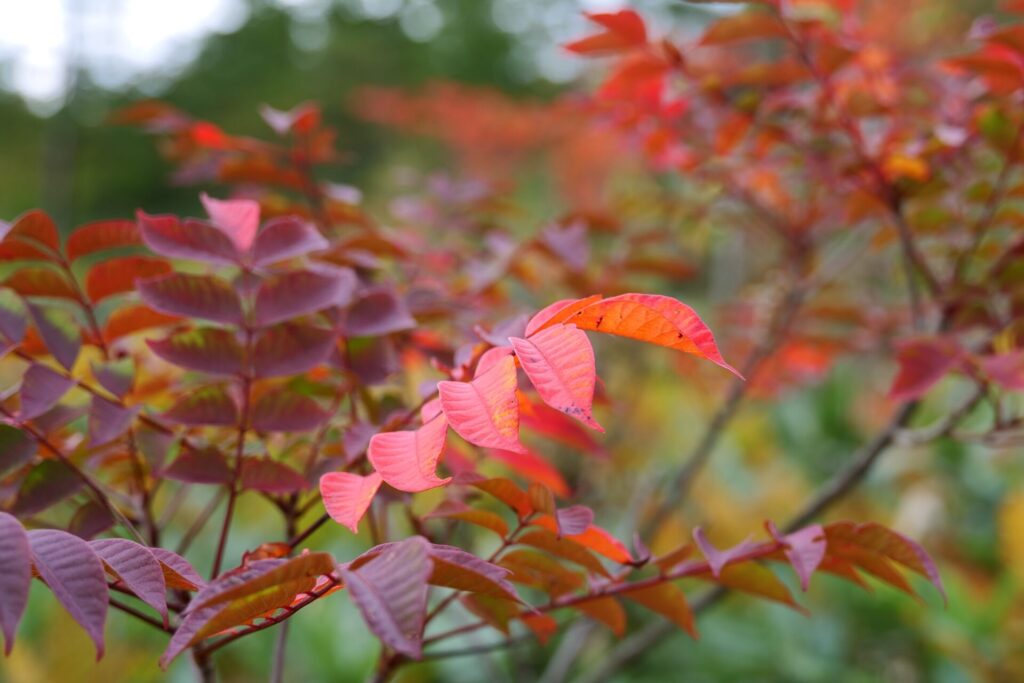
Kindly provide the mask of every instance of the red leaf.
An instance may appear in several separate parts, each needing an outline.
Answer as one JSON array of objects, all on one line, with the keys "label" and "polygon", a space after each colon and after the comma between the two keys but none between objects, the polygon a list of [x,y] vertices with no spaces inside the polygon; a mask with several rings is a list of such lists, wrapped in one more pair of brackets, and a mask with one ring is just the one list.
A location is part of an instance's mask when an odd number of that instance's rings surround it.
[{"label": "red leaf", "polygon": [[256,400],[251,417],[251,427],[258,431],[280,431],[284,432],[307,431],[315,429],[329,417],[328,413],[320,408],[317,403],[308,397],[281,388],[267,393]]},{"label": "red leaf", "polygon": [[181,454],[161,472],[161,477],[169,479],[191,483],[216,484],[225,484],[231,481],[233,477],[232,470],[222,452],[214,447],[207,447],[202,449],[190,448],[184,449]]},{"label": "red leaf", "polygon": [[385,482],[399,491],[418,492],[445,485],[451,478],[440,479],[435,472],[444,448],[448,425],[444,416],[440,415],[414,431],[386,432],[375,434],[369,442],[368,459]]},{"label": "red leaf", "polygon": [[422,652],[422,634],[427,603],[428,587],[427,581],[432,571],[428,542],[421,537],[415,536],[391,546],[357,570],[339,569],[340,573],[353,600],[360,609],[367,624],[385,645],[413,659],[420,659]]},{"label": "red leaf", "polygon": [[204,319],[227,324],[239,325],[243,322],[242,309],[237,295],[228,283],[214,276],[194,275],[172,273],[167,275],[138,281],[136,286],[143,301],[153,309],[167,314]]},{"label": "red leaf", "polygon": [[113,312],[105,324],[103,336],[106,340],[111,341],[147,329],[165,326],[178,322],[178,318],[155,311],[146,306],[141,305],[119,308]]},{"label": "red leaf", "polygon": [[18,239],[43,245],[49,249],[55,254],[60,252],[60,240],[57,228],[50,216],[41,210],[35,209],[20,215],[4,231],[0,227],[0,239],[5,240]]},{"label": "red leaf", "polygon": [[327,249],[330,245],[313,224],[295,217],[280,217],[268,221],[257,234],[253,247],[253,261],[257,267],[304,255],[310,252]]},{"label": "red leaf", "polygon": [[554,325],[535,334],[528,339],[512,337],[510,340],[523,369],[545,403],[596,430],[605,431],[592,417],[592,407],[596,377],[594,353],[586,334],[575,327],[564,325]]},{"label": "red leaf", "polygon": [[560,472],[542,456],[524,447],[522,452],[517,452],[500,449],[490,449],[488,453],[489,457],[500,461],[530,482],[542,484],[562,498],[567,498],[571,496],[571,490],[568,484]]},{"label": "red leaf", "polygon": [[261,378],[297,375],[307,372],[325,361],[335,347],[336,336],[332,330],[299,323],[283,323],[263,330],[257,338],[253,353],[253,366],[255,376]]},{"label": "red leaf", "polygon": [[137,411],[120,405],[99,396],[92,396],[88,421],[89,444],[93,447],[108,443],[118,438],[128,430]]},{"label": "red leaf", "polygon": [[643,46],[647,41],[646,29],[642,19],[634,10],[621,10],[614,13],[588,13],[587,18],[607,29],[604,33],[596,34],[567,44],[565,48],[573,52],[590,55],[612,54]]},{"label": "red leaf", "polygon": [[59,298],[77,301],[77,294],[65,276],[50,268],[40,266],[20,268],[4,280],[3,285],[23,296],[33,296],[53,298]]},{"label": "red leaf", "polygon": [[238,412],[235,403],[223,386],[213,385],[195,389],[179,399],[171,408],[162,415],[163,419],[182,424],[198,426],[203,425],[215,425],[226,426],[235,425],[238,420]]},{"label": "red leaf", "polygon": [[14,516],[0,511],[0,627],[3,631],[5,642],[5,655],[9,655],[13,646],[15,634],[27,604],[32,575],[31,570],[31,552],[27,534]]},{"label": "red leaf", "polygon": [[358,533],[358,523],[368,508],[382,481],[381,477],[376,471],[364,477],[356,474],[345,472],[332,472],[322,476],[319,483],[321,496],[326,510],[334,520],[350,529],[354,534]]},{"label": "red leaf", "polygon": [[924,337],[902,341],[897,347],[897,359],[899,370],[888,395],[891,399],[901,401],[913,400],[921,397],[948,373],[958,366],[963,356],[963,351],[956,342],[950,339],[933,337]]},{"label": "red leaf", "polygon": [[125,539],[103,539],[89,542],[91,548],[125,586],[144,602],[152,607],[167,621],[166,583],[161,565],[148,548]]},{"label": "red leaf", "polygon": [[31,420],[46,412],[58,403],[61,399],[75,384],[74,380],[43,365],[33,363],[24,374],[20,394],[21,404],[19,414],[20,420]]},{"label": "red leaf", "polygon": [[256,490],[267,493],[291,493],[308,488],[309,484],[303,476],[292,468],[282,463],[269,458],[255,457],[249,457],[242,460],[241,483],[243,489]]},{"label": "red leaf", "polygon": [[81,257],[105,250],[141,244],[136,224],[128,220],[102,220],[83,225],[75,229],[68,238],[66,246],[67,259],[71,262]]},{"label": "red leaf", "polygon": [[95,644],[97,653],[97,660],[104,654],[104,642],[103,632],[108,606],[108,592],[104,569],[101,561],[86,542],[71,534],[57,530],[44,529],[28,531],[28,536],[35,568],[59,601],[71,615],[86,631]]},{"label": "red leaf", "polygon": [[[628,564],[634,561],[632,556],[624,544],[604,529],[596,525],[591,524],[582,532],[571,534],[565,533],[566,538],[580,545],[620,564]],[[531,524],[542,527],[554,533],[558,533],[559,529],[558,524],[554,518],[549,515],[542,515],[532,518]]]},{"label": "red leaf", "polygon": [[169,263],[161,259],[141,256],[130,256],[99,262],[89,270],[86,279],[86,293],[94,303],[110,296],[134,290],[136,278],[146,278],[170,273],[172,269]]},{"label": "red leaf", "polygon": [[529,495],[511,480],[504,478],[493,478],[470,482],[471,485],[490,494],[513,509],[521,519],[526,517],[534,511]]},{"label": "red leaf", "polygon": [[256,296],[255,311],[257,325],[266,326],[318,311],[331,306],[343,306],[349,302],[356,283],[354,272],[346,268],[328,268],[324,266],[317,270],[307,270],[293,271],[272,277],[261,284]]},{"label": "red leaf", "polygon": [[220,328],[198,328],[176,333],[164,339],[158,340],[147,339],[146,342],[155,355],[172,364],[188,369],[218,375],[237,375],[241,373],[243,352],[234,332]]},{"label": "red leaf", "polygon": [[221,200],[213,198],[205,193],[200,193],[200,199],[213,224],[230,238],[239,252],[244,253],[248,252],[253,245],[259,225],[260,207],[258,202],[247,199],[239,199]]},{"label": "red leaf", "polygon": [[437,384],[443,410],[452,428],[469,442],[479,446],[502,449],[522,453],[526,451],[518,439],[519,416],[516,389],[516,372],[514,359],[507,356],[497,362],[492,369],[468,383],[463,382],[443,381]]},{"label": "red leaf", "polygon": [[186,259],[218,264],[234,264],[239,258],[231,239],[210,224],[194,220],[186,220],[183,224],[177,217],[168,215],[152,216],[139,211],[137,215],[139,231],[145,245],[158,254],[172,258]]}]

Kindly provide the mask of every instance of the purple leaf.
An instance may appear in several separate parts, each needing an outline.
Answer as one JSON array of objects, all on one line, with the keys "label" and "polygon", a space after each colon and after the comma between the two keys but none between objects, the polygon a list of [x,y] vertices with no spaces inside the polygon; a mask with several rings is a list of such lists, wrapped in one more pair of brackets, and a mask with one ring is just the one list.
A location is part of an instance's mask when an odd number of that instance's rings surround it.
[{"label": "purple leaf", "polygon": [[430,554],[434,562],[434,568],[429,580],[431,584],[522,602],[515,588],[507,579],[513,571],[482,559],[457,547],[435,544],[430,547]]},{"label": "purple leaf", "polygon": [[575,505],[564,509],[557,510],[556,515],[556,519],[560,534],[571,536],[584,533],[591,525],[593,521],[594,515],[593,511],[588,507],[581,505]]},{"label": "purple leaf", "polygon": [[238,325],[242,323],[242,311],[238,297],[233,288],[225,281],[214,276],[171,273],[163,276],[138,280],[135,285],[143,301],[153,309],[166,314],[210,320],[221,323]]},{"label": "purple leaf", "polygon": [[256,342],[253,354],[253,364],[255,376],[260,378],[295,375],[304,373],[325,361],[335,347],[335,333],[331,330],[308,325],[293,323],[285,323],[268,328],[262,332]]},{"label": "purple leaf", "polygon": [[90,409],[88,426],[90,446],[94,447],[108,443],[118,438],[128,430],[136,413],[136,409],[128,408],[114,403],[99,396],[93,396]]},{"label": "purple leaf", "polygon": [[103,632],[108,606],[108,592],[104,569],[101,561],[86,542],[64,531],[43,529],[28,531],[28,537],[36,570],[60,602],[71,615],[86,631],[97,647],[97,660],[102,657],[104,650]]},{"label": "purple leaf", "polygon": [[347,268],[329,268],[324,266],[314,270],[293,271],[272,277],[262,283],[256,295],[255,312],[257,325],[266,326],[315,312],[331,306],[343,306],[349,304],[356,282],[355,273]]},{"label": "purple leaf", "polygon": [[206,582],[183,557],[173,552],[159,547],[149,549],[162,566],[166,583],[169,588],[185,590],[199,590]]},{"label": "purple leaf", "polygon": [[145,243],[152,251],[168,257],[193,260],[219,264],[232,264],[238,261],[238,255],[232,242],[229,237],[208,223],[194,220],[186,220],[183,225],[177,217],[168,215],[151,216],[139,211],[137,215],[140,233]]},{"label": "purple leaf", "polygon": [[30,517],[73,495],[83,486],[82,481],[69,467],[59,460],[46,459],[40,462],[22,480],[11,512],[20,517]]},{"label": "purple leaf", "polygon": [[242,460],[241,481],[243,489],[256,490],[266,493],[291,493],[309,488],[309,483],[299,472],[284,464],[268,458],[256,457],[249,457]]},{"label": "purple leaf", "polygon": [[813,525],[786,535],[782,537],[773,522],[767,521],[766,525],[772,537],[777,541],[785,545],[784,551],[799,579],[803,590],[807,591],[810,579],[821,563],[825,556],[827,549],[827,542],[821,525]]},{"label": "purple leaf", "polygon": [[68,531],[84,540],[88,540],[113,527],[116,521],[108,509],[97,501],[92,500],[79,507],[74,514],[68,525]]},{"label": "purple leaf", "polygon": [[15,634],[27,604],[31,580],[31,551],[27,535],[18,520],[9,514],[0,511],[0,628],[4,632],[5,646],[5,655],[9,655],[13,646]]},{"label": "purple leaf", "polygon": [[417,323],[410,313],[404,301],[392,289],[378,288],[363,293],[353,305],[347,310],[344,321],[345,335],[351,337],[374,337],[414,328]]},{"label": "purple leaf", "polygon": [[129,357],[118,360],[103,362],[93,362],[91,366],[94,377],[106,389],[119,398],[123,398],[132,390],[134,375],[134,361]]},{"label": "purple leaf", "polygon": [[349,340],[347,351],[344,362],[348,369],[356,375],[363,384],[368,385],[380,384],[400,368],[398,357],[394,342],[390,338],[386,338]]},{"label": "purple leaf", "polygon": [[428,594],[428,579],[432,572],[429,543],[421,537],[416,536],[389,546],[375,558],[355,570],[340,568],[339,572],[353,600],[360,610],[370,630],[380,638],[383,643],[398,652],[414,659],[420,659],[422,652],[422,637]]},{"label": "purple leaf", "polygon": [[126,587],[144,602],[152,607],[167,621],[166,584],[161,564],[146,547],[126,539],[104,539],[89,542],[92,549]]},{"label": "purple leaf", "polygon": [[328,241],[321,235],[313,224],[295,217],[282,217],[267,221],[257,235],[253,247],[253,257],[255,266],[261,266],[306,254],[312,251],[322,250],[329,247]]},{"label": "purple leaf", "polygon": [[234,401],[223,386],[217,385],[212,385],[193,390],[181,398],[167,411],[161,416],[165,419],[181,424],[192,425],[213,425],[228,426],[236,424],[238,420],[238,411]]},{"label": "purple leaf", "polygon": [[183,368],[218,375],[236,375],[242,372],[243,349],[232,331],[219,328],[205,327],[179,332],[160,340],[146,340],[149,347],[157,356],[168,362]]},{"label": "purple leaf", "polygon": [[16,293],[7,288],[0,288],[0,336],[15,344],[20,343],[24,337],[28,322],[28,313],[24,303]]},{"label": "purple leaf", "polygon": [[47,348],[57,361],[65,368],[70,371],[74,365],[81,347],[81,330],[77,322],[69,312],[63,309],[52,307],[42,307],[28,303],[28,308],[34,323]]},{"label": "purple leaf", "polygon": [[20,391],[21,405],[19,412],[20,420],[31,420],[46,412],[56,405],[64,395],[75,384],[74,380],[46,366],[38,364],[32,364],[24,374]]},{"label": "purple leaf", "polygon": [[251,427],[257,431],[275,431],[288,432],[313,430],[329,417],[328,413],[320,408],[317,403],[308,397],[281,388],[262,395],[254,404],[251,417]]},{"label": "purple leaf", "polygon": [[187,448],[166,468],[162,471],[161,476],[169,479],[191,483],[214,484],[224,484],[230,482],[233,476],[232,470],[221,451],[213,447],[209,447],[201,449]]},{"label": "purple leaf", "polygon": [[724,551],[716,549],[706,537],[702,529],[698,527],[693,530],[693,538],[708,562],[713,576],[717,579],[725,566],[739,558],[757,545],[748,540]]}]

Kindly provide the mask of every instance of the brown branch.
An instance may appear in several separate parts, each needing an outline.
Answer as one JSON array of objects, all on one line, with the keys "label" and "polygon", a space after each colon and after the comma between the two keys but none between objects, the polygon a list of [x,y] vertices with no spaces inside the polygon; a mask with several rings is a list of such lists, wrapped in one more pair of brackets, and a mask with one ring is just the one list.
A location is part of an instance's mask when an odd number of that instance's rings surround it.
[{"label": "brown branch", "polygon": [[166,633],[172,633],[175,631],[169,626],[165,626],[161,621],[146,614],[127,604],[120,601],[113,597],[108,599],[110,606],[136,618],[137,619],[158,629]]}]

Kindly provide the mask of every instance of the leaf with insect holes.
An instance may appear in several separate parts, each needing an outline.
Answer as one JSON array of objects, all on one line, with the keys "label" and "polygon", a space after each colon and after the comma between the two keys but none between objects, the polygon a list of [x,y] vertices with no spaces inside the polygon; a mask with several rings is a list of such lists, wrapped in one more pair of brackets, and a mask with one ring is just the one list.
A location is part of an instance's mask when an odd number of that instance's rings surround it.
[{"label": "leaf with insect holes", "polygon": [[195,426],[210,425],[228,426],[236,424],[238,419],[238,410],[234,401],[223,386],[217,385],[212,385],[194,389],[180,398],[162,415],[163,419],[176,423]]},{"label": "leaf with insect holes", "polygon": [[351,530],[354,534],[358,533],[358,523],[365,514],[382,482],[381,476],[376,471],[364,477],[353,473],[345,472],[333,472],[322,475],[319,484],[320,492],[327,513],[336,521]]},{"label": "leaf with insect holes", "polygon": [[32,553],[33,563],[37,571],[61,604],[86,631],[96,646],[97,660],[102,657],[104,650],[104,637],[103,633],[108,607],[108,592],[103,565],[100,559],[86,542],[67,532],[49,529],[40,529],[27,532]]},{"label": "leaf with insect holes", "polygon": [[605,431],[592,417],[592,408],[596,376],[595,362],[593,349],[585,333],[573,326],[560,324],[551,326],[526,339],[511,337],[511,342],[522,368],[544,402],[559,411],[577,419],[584,424],[598,431]]},{"label": "leaf with insect holes", "polygon": [[234,332],[223,328],[201,327],[189,330],[177,332],[163,339],[147,339],[146,343],[156,356],[168,362],[183,368],[216,375],[239,375],[242,370],[243,349]]},{"label": "leaf with insect holes", "polygon": [[85,286],[88,297],[95,303],[111,296],[133,291],[136,279],[143,279],[167,274],[172,271],[171,264],[161,259],[142,256],[129,256],[99,262],[88,271]]},{"label": "leaf with insect holes", "polygon": [[256,294],[255,311],[257,325],[266,326],[303,316],[333,306],[343,306],[349,302],[356,283],[354,272],[346,268],[330,268],[322,266],[315,270],[311,269],[287,272],[270,278],[263,282]]},{"label": "leaf with insect holes", "polygon": [[241,306],[237,295],[232,287],[225,281],[214,276],[171,273],[166,275],[137,281],[136,287],[144,303],[155,310],[166,314],[203,319],[226,324],[240,325],[243,319]]},{"label": "leaf with insect holes", "polygon": [[152,607],[166,620],[168,615],[166,600],[166,582],[161,564],[147,547],[125,539],[103,539],[92,541],[88,544],[121,583],[144,602]]},{"label": "leaf with insect holes", "polygon": [[314,224],[291,216],[272,219],[266,222],[257,234],[252,248],[254,265],[262,266],[326,249],[330,246],[328,242],[320,233]]},{"label": "leaf with insect holes", "polygon": [[615,54],[641,47],[647,43],[646,28],[642,18],[634,10],[622,10],[612,13],[587,13],[587,18],[604,28],[604,32],[585,37],[564,45],[565,49],[583,55],[602,55]]},{"label": "leaf with insect holes", "polygon": [[296,323],[283,323],[262,330],[255,343],[252,362],[255,376],[261,378],[298,375],[307,372],[325,361],[335,347],[336,336],[334,331],[311,325]]},{"label": "leaf with insect holes", "polygon": [[448,425],[443,413],[414,431],[385,432],[374,435],[370,440],[367,455],[370,462],[386,483],[401,491],[418,492],[445,485],[451,478],[440,479],[436,474],[436,469],[444,448]]},{"label": "leaf with insect holes", "polygon": [[214,226],[220,230],[230,238],[239,253],[247,253],[253,245],[259,225],[260,207],[258,202],[248,199],[234,199],[222,200],[211,197],[205,193],[201,193],[200,198],[203,205]]},{"label": "leaf with insect holes", "polygon": [[168,215],[148,215],[139,211],[137,217],[139,232],[145,245],[155,253],[171,258],[192,260],[224,265],[236,263],[238,257],[234,245],[229,237],[211,225],[204,222],[193,220],[180,221],[177,217]]},{"label": "leaf with insect holes", "polygon": [[132,221],[115,219],[91,222],[78,227],[70,234],[66,244],[67,261],[72,262],[79,258],[103,251],[139,245],[141,241],[136,224]]},{"label": "leaf with insect holes", "polygon": [[488,371],[470,382],[443,381],[438,383],[438,390],[442,407],[450,425],[457,433],[469,442],[482,447],[497,448],[522,453],[525,449],[518,439],[519,419],[518,401],[516,391],[516,371],[514,358],[507,356],[500,360]]},{"label": "leaf with insect holes", "polygon": [[37,330],[48,350],[59,363],[66,369],[70,371],[74,365],[81,348],[81,329],[72,314],[66,310],[54,307],[44,307],[33,304],[28,304],[28,309]]},{"label": "leaf with insect holes", "polygon": [[138,410],[117,404],[99,396],[93,396],[91,401],[88,422],[89,444],[93,447],[109,443],[124,434],[129,428]]},{"label": "leaf with insect holes", "polygon": [[75,384],[74,380],[44,365],[38,364],[32,364],[23,376],[21,389],[19,393],[21,403],[19,414],[20,420],[31,420],[46,412],[58,403],[61,399]]},{"label": "leaf with insect holes", "polygon": [[25,531],[16,518],[5,512],[0,512],[0,628],[4,632],[5,655],[9,655],[13,646],[15,634],[27,604],[32,576],[31,568],[32,562],[30,545]]},{"label": "leaf with insect holes", "polygon": [[953,339],[934,337],[920,337],[902,341],[898,344],[896,352],[899,370],[889,391],[889,398],[899,401],[906,401],[920,398],[946,375],[960,364],[964,356],[964,350]]},{"label": "leaf with insect holes", "polygon": [[565,307],[546,322],[546,326],[558,323],[573,324],[578,328],[626,337],[692,354],[710,361],[739,376],[736,370],[723,360],[715,342],[713,334],[692,308],[670,297],[657,295],[629,293],[597,301],[578,309],[571,305]]},{"label": "leaf with insect holes", "polygon": [[254,403],[251,416],[251,427],[257,431],[272,431],[287,432],[310,431],[321,425],[330,416],[313,399],[283,388],[278,388],[259,397]]},{"label": "leaf with insect holes", "polygon": [[428,580],[432,572],[432,563],[430,559],[430,544],[422,537],[414,536],[389,547],[372,560],[356,570],[340,568],[339,572],[353,600],[359,609],[371,631],[378,636],[385,645],[410,658],[419,659],[422,653],[422,634],[427,602]]},{"label": "leaf with insect holes", "polygon": [[683,592],[675,583],[663,583],[624,592],[623,596],[664,617],[686,632],[694,639],[698,638],[694,617]]}]

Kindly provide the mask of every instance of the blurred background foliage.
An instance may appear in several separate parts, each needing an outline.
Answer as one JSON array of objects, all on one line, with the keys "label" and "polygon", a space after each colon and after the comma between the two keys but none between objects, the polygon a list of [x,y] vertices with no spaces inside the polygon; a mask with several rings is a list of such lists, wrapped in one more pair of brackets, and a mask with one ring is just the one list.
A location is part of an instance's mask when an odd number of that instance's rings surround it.
[{"label": "blurred background foliage", "polygon": [[[170,184],[170,167],[139,130],[107,124],[116,107],[153,95],[237,134],[267,135],[257,110],[263,102],[285,110],[305,100],[319,100],[348,157],[332,179],[359,187],[384,221],[398,167],[430,174],[450,164],[442,144],[373,124],[356,113],[355,93],[363,86],[392,86],[413,91],[438,80],[494,89],[515,100],[548,101],[581,86],[583,64],[558,51],[558,43],[583,32],[581,12],[617,4],[571,0],[362,0],[283,3],[236,0],[234,27],[197,38],[194,58],[169,70],[144,71],[117,87],[103,85],[81,44],[64,55],[68,87],[53,98],[28,100],[10,89],[0,94],[0,216],[8,220],[30,207],[44,207],[66,228],[93,219],[131,215],[138,206],[152,212],[199,213],[195,188]],[[898,447],[888,454],[860,492],[833,514],[836,518],[877,519],[916,538],[937,555],[951,597],[947,608],[929,591],[920,605],[881,585],[872,596],[829,578],[818,578],[804,599],[812,617],[748,600],[730,599],[702,618],[700,643],[677,634],[616,678],[622,681],[872,681],[939,682],[1024,680],[1024,465],[1012,450],[944,442],[924,448]],[[676,524],[662,529],[653,549],[666,549],[693,526],[711,521],[717,538],[737,541],[767,518],[781,519],[853,452],[887,407],[877,404],[894,368],[846,359],[810,388],[754,400],[744,409]],[[601,523],[622,534],[631,529],[630,503],[650,472],[668,472],[696,439],[714,408],[711,382],[692,378],[692,364],[601,340],[602,375],[617,398],[615,419],[606,420],[609,461],[562,459],[568,467],[595,467]],[[168,681],[155,665],[165,639],[115,615],[109,622],[107,657],[93,666],[90,643],[45,590],[34,590],[23,636],[11,657],[0,663],[0,681]],[[346,598],[320,601],[292,622],[290,661],[298,680],[357,680],[374,665],[376,646]],[[536,680],[544,665],[538,645],[526,644],[507,654],[443,661],[406,670],[402,681]],[[699,277],[670,288],[701,310],[722,299],[721,279],[739,281],[743,248],[725,240]],[[273,631],[266,631],[223,653],[222,671],[235,671],[228,681],[262,680],[269,667]],[[684,33],[707,19],[708,10],[662,0],[630,3],[648,14],[652,26]],[[992,2],[935,0],[921,25],[906,28],[926,32],[929,25],[964,31]],[[523,178],[519,198],[532,215],[553,217],[565,208],[552,200],[545,175]],[[63,8],[72,30],[117,13],[126,2],[65,1]],[[618,206],[634,207],[673,189],[650,178],[630,180],[618,187]],[[344,558],[363,549],[360,541],[338,527],[322,533],[317,542]],[[251,537],[236,539],[240,548],[266,540],[265,512],[254,501],[242,514],[253,520]],[[706,238],[705,224],[679,219],[681,245]],[[193,680],[184,658],[171,669],[169,681]],[[598,660],[608,644],[599,642],[580,657]],[[0,10],[0,21],[19,10],[8,2]],[[509,228],[533,231],[533,223]]]}]

